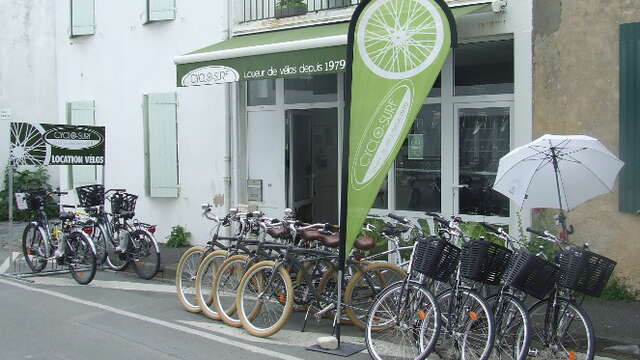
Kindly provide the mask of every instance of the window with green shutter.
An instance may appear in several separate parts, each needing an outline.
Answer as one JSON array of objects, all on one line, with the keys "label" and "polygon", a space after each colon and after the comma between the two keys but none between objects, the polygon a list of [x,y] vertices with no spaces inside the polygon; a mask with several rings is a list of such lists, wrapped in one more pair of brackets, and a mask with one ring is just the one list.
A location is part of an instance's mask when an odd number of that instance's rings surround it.
[{"label": "window with green shutter", "polygon": [[70,36],[82,36],[95,34],[96,23],[95,20],[95,0],[70,0],[70,23],[71,21],[70,32]]},{"label": "window with green shutter", "polygon": [[178,178],[177,123],[177,104],[176,93],[155,93],[144,95],[145,158],[146,162],[146,182],[147,194],[151,197],[178,198],[179,183]]},{"label": "window with green shutter", "polygon": [[[71,102],[67,103],[67,123],[73,125],[95,125],[95,101],[82,101],[80,102]],[[97,174],[97,166],[84,165],[82,166],[76,166],[68,165],[69,187],[74,188],[80,186],[98,183]]]},{"label": "window with green shutter", "polygon": [[640,140],[640,104],[639,100],[640,96],[640,22],[620,25],[620,121],[620,157],[625,163],[620,175],[619,202],[619,208],[621,212],[636,213],[640,210]]},{"label": "window with green shutter", "polygon": [[176,5],[175,0],[147,0],[147,7],[146,18],[147,22],[171,20],[175,19],[176,15]]}]

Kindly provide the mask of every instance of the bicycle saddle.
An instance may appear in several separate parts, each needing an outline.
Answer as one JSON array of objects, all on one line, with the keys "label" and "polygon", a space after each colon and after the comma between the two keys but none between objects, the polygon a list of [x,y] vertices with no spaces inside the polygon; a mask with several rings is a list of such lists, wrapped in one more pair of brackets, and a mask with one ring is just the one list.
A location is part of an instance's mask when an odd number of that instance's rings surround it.
[{"label": "bicycle saddle", "polygon": [[337,247],[340,243],[340,239],[338,234],[324,234],[320,231],[316,230],[305,230],[302,234],[302,239],[309,241],[319,241],[325,246],[333,248]]},{"label": "bicycle saddle", "polygon": [[376,246],[376,242],[373,238],[366,236],[360,236],[356,241],[354,245],[355,248],[362,250],[368,250],[373,248]]},{"label": "bicycle saddle", "polygon": [[396,226],[386,225],[383,230],[383,233],[390,236],[396,236],[408,231],[408,227]]},{"label": "bicycle saddle", "polygon": [[273,227],[275,228],[271,228],[267,229],[267,234],[268,234],[273,238],[280,239],[284,239],[286,236],[287,230],[283,227]]}]

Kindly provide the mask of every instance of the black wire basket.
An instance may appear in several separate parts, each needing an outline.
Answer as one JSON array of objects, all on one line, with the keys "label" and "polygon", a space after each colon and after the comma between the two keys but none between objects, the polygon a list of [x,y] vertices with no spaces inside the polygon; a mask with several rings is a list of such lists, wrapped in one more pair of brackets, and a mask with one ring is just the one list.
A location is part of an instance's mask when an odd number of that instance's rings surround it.
[{"label": "black wire basket", "polygon": [[82,207],[88,207],[95,206],[104,205],[104,186],[100,184],[90,185],[82,186],[75,188],[78,197],[79,205]]},{"label": "black wire basket", "polygon": [[560,253],[558,262],[560,266],[560,274],[558,284],[563,287],[590,296],[599,297],[606,285],[617,263],[610,259],[582,248],[571,248]]},{"label": "black wire basket", "polygon": [[471,280],[491,285],[497,285],[499,284],[508,265],[512,254],[512,251],[501,245],[482,239],[474,239],[463,245],[460,257],[461,270],[461,276]]},{"label": "black wire basket", "polygon": [[517,249],[512,255],[509,265],[503,277],[505,284],[513,287],[524,292],[529,295],[541,300],[553,289],[558,277],[559,267],[555,264],[535,255],[525,249]]},{"label": "black wire basket", "polygon": [[439,281],[448,281],[457,267],[461,249],[439,237],[433,236],[419,239],[413,257],[412,269],[426,276]]},{"label": "black wire basket", "polygon": [[126,212],[130,212],[133,213],[135,210],[136,201],[138,196],[133,194],[127,193],[121,193],[119,192],[112,195],[110,199],[112,213],[117,214],[122,214]]},{"label": "black wire basket", "polygon": [[27,206],[27,210],[34,211],[42,210],[45,208],[48,197],[46,190],[37,189],[39,190],[32,190],[26,191],[26,195],[25,198]]}]

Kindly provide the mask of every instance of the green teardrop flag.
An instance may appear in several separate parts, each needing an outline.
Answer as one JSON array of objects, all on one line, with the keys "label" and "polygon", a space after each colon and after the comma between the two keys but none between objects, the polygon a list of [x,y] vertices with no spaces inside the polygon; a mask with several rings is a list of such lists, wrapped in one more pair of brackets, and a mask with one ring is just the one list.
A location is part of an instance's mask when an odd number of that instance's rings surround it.
[{"label": "green teardrop flag", "polygon": [[[353,16],[349,37],[351,68],[347,75],[347,90],[350,82],[350,108],[348,128],[348,167],[347,172],[346,227],[345,256],[349,253],[368,213],[388,172],[414,121],[434,83],[455,41],[455,24],[450,11],[444,2],[437,0],[370,0],[360,4]],[[343,205],[343,222],[345,214]]]}]

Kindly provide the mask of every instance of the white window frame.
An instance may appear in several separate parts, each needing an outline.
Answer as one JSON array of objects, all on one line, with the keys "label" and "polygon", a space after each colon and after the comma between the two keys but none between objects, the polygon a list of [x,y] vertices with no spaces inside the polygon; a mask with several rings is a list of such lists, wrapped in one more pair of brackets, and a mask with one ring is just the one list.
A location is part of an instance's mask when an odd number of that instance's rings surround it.
[{"label": "white window frame", "polygon": [[[96,4],[95,0],[69,0],[69,36],[73,38],[74,37],[89,36],[95,35],[96,31]],[[90,25],[85,25],[88,27],[92,27],[92,32],[86,32],[78,33],[74,32],[74,19],[73,10],[74,6],[73,5],[74,1],[89,1],[93,3],[93,13],[92,15],[93,19],[93,23]]]},{"label": "white window frame", "polygon": [[172,0],[173,2],[173,8],[169,10],[163,10],[166,11],[171,11],[173,15],[164,17],[156,18],[152,18],[152,3],[158,0],[145,0],[145,13],[144,24],[167,21],[171,21],[176,19],[177,13],[176,0]]}]

